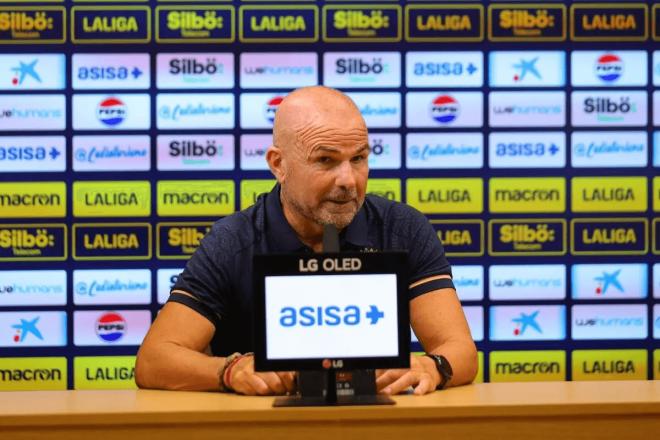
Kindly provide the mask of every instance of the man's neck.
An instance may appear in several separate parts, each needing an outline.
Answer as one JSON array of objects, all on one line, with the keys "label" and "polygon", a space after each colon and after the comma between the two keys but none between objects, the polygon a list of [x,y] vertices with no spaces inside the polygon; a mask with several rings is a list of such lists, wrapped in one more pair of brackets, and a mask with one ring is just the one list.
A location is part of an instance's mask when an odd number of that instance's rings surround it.
[{"label": "man's neck", "polygon": [[323,248],[323,227],[320,225],[300,215],[288,206],[280,196],[280,201],[285,218],[296,234],[301,241],[315,252],[322,252]]}]

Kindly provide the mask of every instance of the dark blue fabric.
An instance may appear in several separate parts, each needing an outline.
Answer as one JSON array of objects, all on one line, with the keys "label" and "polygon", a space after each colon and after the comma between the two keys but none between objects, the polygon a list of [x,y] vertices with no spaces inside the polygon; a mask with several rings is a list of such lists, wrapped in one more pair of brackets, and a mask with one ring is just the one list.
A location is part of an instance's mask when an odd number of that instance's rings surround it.
[{"label": "dark blue fabric", "polygon": [[[192,308],[210,320],[217,327],[211,346],[213,354],[222,356],[237,352],[253,352],[251,319],[252,301],[252,259],[254,254],[302,252],[313,252],[310,248],[302,243],[284,217],[279,197],[279,187],[277,184],[270,193],[260,196],[252,207],[219,220],[213,226],[187,264],[172,290],[181,290],[192,294],[199,302],[190,301],[182,295],[171,295],[169,301],[178,302]],[[374,252],[384,250],[400,250],[409,252],[409,284],[434,275],[451,274],[451,269],[436,233],[425,216],[407,205],[368,194],[362,207],[350,225],[340,233],[340,244],[342,251]],[[410,290],[410,299],[438,288],[437,283],[429,282]],[[451,281],[447,280],[442,287],[453,287]]]}]

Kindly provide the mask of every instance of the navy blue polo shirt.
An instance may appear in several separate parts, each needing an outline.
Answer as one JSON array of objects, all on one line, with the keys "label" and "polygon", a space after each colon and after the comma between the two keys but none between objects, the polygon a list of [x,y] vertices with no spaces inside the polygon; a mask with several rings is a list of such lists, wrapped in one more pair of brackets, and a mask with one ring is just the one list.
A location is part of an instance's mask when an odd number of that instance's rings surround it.
[{"label": "navy blue polo shirt", "polygon": [[[271,192],[260,196],[254,205],[247,209],[217,221],[186,265],[174,286],[168,301],[178,302],[190,307],[208,319],[216,328],[211,344],[212,354],[224,357],[230,353],[253,351],[251,316],[253,300],[252,277],[253,254],[311,252],[313,250],[301,242],[285,218],[280,200],[280,188],[277,184]],[[373,252],[384,250],[400,250],[408,252],[409,284],[436,275],[451,275],[451,270],[439,238],[425,216],[410,206],[368,194],[364,203],[353,220],[340,234],[340,246],[343,251]],[[426,282],[409,290],[410,299],[436,289],[454,287],[449,278]],[[177,290],[185,291],[196,299],[174,292]]]}]

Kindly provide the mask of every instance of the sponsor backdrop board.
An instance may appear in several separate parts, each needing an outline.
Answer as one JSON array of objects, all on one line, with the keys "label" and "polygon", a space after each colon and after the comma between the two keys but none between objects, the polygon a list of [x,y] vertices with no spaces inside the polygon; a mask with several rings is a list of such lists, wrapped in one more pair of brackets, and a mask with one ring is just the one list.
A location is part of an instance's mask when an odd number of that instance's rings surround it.
[{"label": "sponsor backdrop board", "polygon": [[[414,206],[428,217],[454,268],[454,281],[480,355],[479,381],[653,379],[660,369],[660,146],[660,1],[635,2],[367,1],[241,1],[203,2],[142,0],[98,3],[70,0],[58,2],[3,1],[0,12],[0,390],[133,388],[133,365],[138,346],[186,262],[215,220],[249,206],[275,182],[264,160],[277,107],[292,88],[320,84],[342,89],[356,102],[370,129],[369,192]],[[415,338],[411,350],[423,350]]]}]

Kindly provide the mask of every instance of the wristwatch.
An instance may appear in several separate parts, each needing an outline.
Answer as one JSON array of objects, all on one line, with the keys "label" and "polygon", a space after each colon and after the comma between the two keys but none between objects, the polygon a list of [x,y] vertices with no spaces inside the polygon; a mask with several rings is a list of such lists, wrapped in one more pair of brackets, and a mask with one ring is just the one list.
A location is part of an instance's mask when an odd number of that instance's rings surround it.
[{"label": "wristwatch", "polygon": [[440,383],[436,388],[436,390],[442,390],[451,379],[453,376],[453,372],[450,364],[448,360],[443,356],[434,354],[426,353],[425,355],[433,360],[440,375],[441,379]]}]

